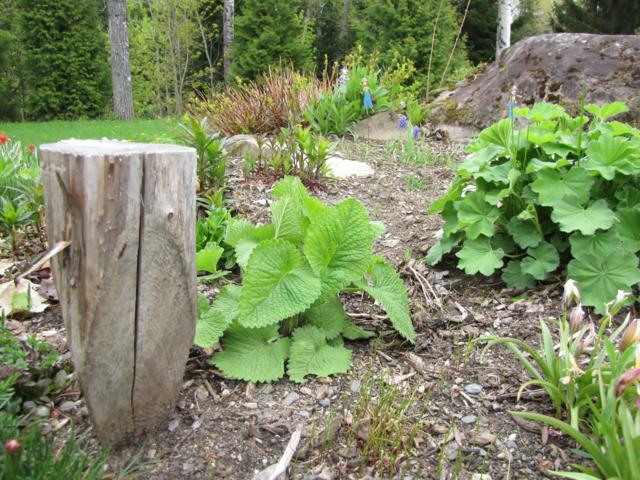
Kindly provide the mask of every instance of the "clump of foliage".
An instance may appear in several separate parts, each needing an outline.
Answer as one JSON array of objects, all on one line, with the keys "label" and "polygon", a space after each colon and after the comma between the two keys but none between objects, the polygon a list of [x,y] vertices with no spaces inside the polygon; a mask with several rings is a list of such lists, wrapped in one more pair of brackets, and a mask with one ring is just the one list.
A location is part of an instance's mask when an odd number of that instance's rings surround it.
[{"label": "clump of foliage", "polygon": [[313,37],[311,28],[305,29],[303,15],[296,3],[288,0],[245,0],[240,15],[235,19],[234,42],[232,53],[233,64],[232,69],[232,74],[243,79],[251,80],[268,70],[270,65],[276,65],[282,61],[289,63],[296,69],[311,69],[313,65],[313,51],[312,47]]},{"label": "clump of foliage", "polygon": [[637,253],[640,249],[640,186],[638,179],[640,168],[640,131],[618,121],[607,121],[611,117],[629,110],[622,102],[601,106],[589,105],[584,108],[593,116],[570,117],[560,106],[542,103],[529,108],[516,109],[516,114],[527,122],[518,130],[513,120],[505,119],[484,130],[468,148],[471,155],[460,165],[449,192],[430,206],[429,213],[440,212],[445,220],[442,237],[427,255],[428,263],[437,264],[445,254],[455,250],[459,268],[470,274],[480,273],[487,276],[502,268],[502,280],[510,287],[527,288],[548,277],[568,262],[568,276],[576,281],[583,295],[583,304],[601,309],[619,290],[628,291],[640,281]]},{"label": "clump of foliage", "polygon": [[224,148],[223,142],[219,134],[209,131],[208,119],[204,117],[199,121],[193,116],[185,115],[183,122],[178,124],[183,142],[187,145],[194,148],[197,154],[197,160],[198,176],[200,191],[214,190],[224,188],[225,181],[226,159],[226,152]]},{"label": "clump of foliage", "polygon": [[222,195],[223,194],[200,198],[200,207],[196,224],[196,267],[199,272],[204,272],[206,274],[198,277],[199,282],[208,282],[226,275],[230,269],[236,265],[234,248],[224,242],[225,231],[232,218],[231,212],[227,206]]},{"label": "clump of foliage", "polygon": [[[394,102],[390,91],[383,86],[379,72],[365,66],[356,66],[349,71],[349,79],[346,85],[346,92],[342,94],[338,92],[325,92],[317,102],[313,102],[304,110],[304,117],[311,127],[324,135],[335,134],[343,137],[355,122],[369,115],[387,110],[393,107]],[[363,79],[367,79],[374,105],[374,111],[366,111],[363,106]]]},{"label": "clump of foliage", "polygon": [[587,323],[580,301],[580,293],[570,279],[565,286],[563,315],[558,321],[558,343],[554,342],[550,329],[544,321],[540,322],[541,332],[539,349],[515,338],[482,337],[477,342],[488,341],[487,349],[497,344],[503,344],[513,352],[532,378],[521,386],[519,394],[529,386],[541,387],[549,395],[555,410],[555,417],[529,412],[511,412],[516,416],[544,423],[571,437],[580,447],[579,455],[589,460],[593,465],[573,465],[579,472],[553,472],[565,478],[592,480],[603,478],[634,479],[640,477],[640,464],[637,456],[640,451],[640,381],[640,331],[639,320],[630,321],[630,315],[617,329],[612,329],[612,320],[627,300],[627,295],[620,292],[615,300],[602,306],[605,312],[598,327],[592,322]]},{"label": "clump of foliage", "polygon": [[398,273],[382,259],[372,255],[373,240],[385,230],[380,224],[370,221],[366,209],[356,199],[347,199],[330,208],[309,195],[298,177],[286,177],[275,185],[271,207],[272,223],[263,225],[255,225],[245,219],[234,219],[227,229],[224,241],[235,248],[237,261],[242,270],[242,285],[228,284],[221,289],[212,307],[203,295],[198,298],[199,309],[195,342],[198,346],[209,347],[221,340],[223,350],[213,355],[212,362],[228,377],[257,382],[273,381],[283,377],[286,371],[291,380],[302,383],[307,375],[327,376],[348,371],[351,361],[351,351],[343,346],[344,339],[354,340],[369,337],[374,334],[352,323],[344,309],[338,293],[366,292],[378,301],[387,312],[394,327],[408,341],[415,342],[415,334],[411,320],[406,290]]},{"label": "clump of foliage", "polygon": [[260,141],[257,157],[245,153],[244,160],[246,173],[264,175],[268,177],[279,178],[290,175],[298,177],[304,183],[308,185],[318,185],[326,174],[327,170],[326,162],[335,147],[330,141],[307,128],[298,125],[290,128],[283,128],[279,134],[268,139]]},{"label": "clump of foliage", "polygon": [[35,148],[31,144],[28,153],[24,152],[20,142],[11,140],[4,132],[0,134],[0,231],[3,237],[9,240],[9,247],[13,253],[14,257],[18,255],[21,242],[25,228],[31,225],[35,225],[39,233],[42,225],[43,205],[43,191],[40,182],[40,170]]},{"label": "clump of foliage", "polygon": [[640,7],[635,0],[559,0],[553,3],[553,14],[550,20],[555,32],[577,32],[599,34],[623,34],[632,35],[640,26]]},{"label": "clump of foliage", "polygon": [[20,32],[19,38],[22,57],[22,79],[25,95],[25,117],[40,120],[60,118],[96,117],[106,112],[110,95],[109,66],[106,35],[100,30],[100,22],[95,2],[88,0],[19,0]]},{"label": "clump of foliage", "polygon": [[330,79],[326,75],[321,79],[301,74],[290,68],[283,68],[276,70],[270,70],[264,75],[249,83],[230,87],[223,93],[218,93],[194,106],[194,110],[203,112],[216,130],[228,136],[239,134],[272,134],[289,125],[302,120],[302,112],[306,106],[320,98],[324,92],[329,90]]}]

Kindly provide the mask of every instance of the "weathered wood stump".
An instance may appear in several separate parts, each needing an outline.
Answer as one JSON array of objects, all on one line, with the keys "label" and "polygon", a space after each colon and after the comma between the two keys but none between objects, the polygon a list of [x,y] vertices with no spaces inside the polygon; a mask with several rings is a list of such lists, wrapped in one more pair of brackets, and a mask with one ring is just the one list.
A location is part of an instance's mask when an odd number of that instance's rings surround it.
[{"label": "weathered wood stump", "polygon": [[182,381],[187,357],[194,335],[196,313],[195,214],[196,155],[193,149],[171,145],[140,144],[114,141],[87,141],[71,140],[40,146],[49,244],[70,239],[70,247],[52,260],[52,270],[61,304],[74,365],[97,434],[102,439],[119,443],[142,433],[164,419],[174,406]]}]

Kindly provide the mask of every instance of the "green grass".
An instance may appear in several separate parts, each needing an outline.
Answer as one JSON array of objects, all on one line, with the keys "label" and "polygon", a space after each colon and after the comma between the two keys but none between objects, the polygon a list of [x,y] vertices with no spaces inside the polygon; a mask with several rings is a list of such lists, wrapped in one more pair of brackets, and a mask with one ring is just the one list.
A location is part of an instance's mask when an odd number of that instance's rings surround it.
[{"label": "green grass", "polygon": [[176,135],[177,120],[173,118],[138,120],[125,121],[119,120],[89,120],[11,123],[0,123],[0,132],[5,132],[7,136],[15,140],[19,140],[24,146],[31,144],[37,145],[56,142],[60,140],[72,138],[81,139],[99,139],[104,138],[145,142],[154,142],[167,143],[175,141]]}]

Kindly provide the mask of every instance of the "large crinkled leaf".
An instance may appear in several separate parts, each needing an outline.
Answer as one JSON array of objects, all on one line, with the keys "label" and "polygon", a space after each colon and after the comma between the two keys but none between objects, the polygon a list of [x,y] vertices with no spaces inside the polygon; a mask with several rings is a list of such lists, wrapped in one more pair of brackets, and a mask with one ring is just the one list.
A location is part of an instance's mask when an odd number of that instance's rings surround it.
[{"label": "large crinkled leaf", "polygon": [[640,281],[640,271],[638,267],[638,257],[632,253],[619,250],[610,253],[606,256],[598,256],[587,254],[573,260],[568,264],[568,277],[576,281],[581,294],[581,300],[584,305],[592,306],[602,312],[605,303],[615,298],[618,290],[630,291],[631,287]]},{"label": "large crinkled leaf", "polygon": [[583,164],[588,171],[597,172],[607,180],[612,180],[618,171],[625,175],[630,175],[634,173],[634,167],[633,163],[637,156],[631,142],[625,138],[606,135],[602,135],[598,140],[590,142],[586,151],[587,157],[586,162]]},{"label": "large crinkled leaf", "polygon": [[309,223],[309,221],[304,214],[301,201],[297,201],[294,197],[286,196],[271,204],[272,222],[274,230],[274,238],[287,240],[295,245],[300,244],[304,238],[305,233]]},{"label": "large crinkled leaf", "polygon": [[538,280],[543,280],[547,278],[550,273],[557,269],[559,262],[559,255],[556,249],[551,243],[544,242],[536,247],[530,248],[527,251],[529,256],[523,259],[521,263],[521,271],[532,276],[534,278]]},{"label": "large crinkled leaf", "polygon": [[365,207],[358,201],[354,199],[347,199],[328,209],[312,223],[307,233],[303,248],[304,253],[314,271],[322,280],[322,298],[328,298],[336,293],[345,286],[361,277],[366,270],[370,259],[374,235]]},{"label": "large crinkled leaf", "polygon": [[235,219],[230,222],[225,233],[225,243],[231,246],[235,249],[237,263],[245,270],[250,256],[256,246],[261,242],[265,240],[274,238],[274,229],[273,225],[265,225],[257,226],[245,219]]},{"label": "large crinkled leaf", "polygon": [[410,313],[407,291],[403,281],[393,267],[385,263],[375,263],[372,268],[371,280],[370,284],[366,279],[356,282],[356,286],[366,292],[379,302],[386,311],[393,326],[403,337],[414,344],[416,336],[413,326]]},{"label": "large crinkled leaf", "polygon": [[434,265],[440,262],[442,258],[445,254],[450,253],[455,246],[460,242],[461,238],[461,234],[444,235],[439,241],[430,248],[426,256],[426,260],[429,265]]},{"label": "large crinkled leaf", "polygon": [[251,328],[267,326],[283,319],[305,311],[318,297],[321,291],[320,280],[314,273],[306,261],[292,244],[284,240],[267,240],[258,245],[252,253],[245,271],[243,284],[238,311],[238,321],[242,326]]},{"label": "large crinkled leaf", "polygon": [[274,186],[272,192],[272,197],[277,199],[281,198],[290,197],[300,200],[309,196],[307,191],[299,177],[295,176],[286,176],[277,182]]},{"label": "large crinkled leaf", "polygon": [[589,199],[590,190],[593,184],[594,180],[585,169],[578,167],[574,167],[566,172],[560,172],[554,169],[549,168],[541,170],[537,173],[537,179],[531,184],[532,190],[538,193],[540,204],[547,206],[554,206],[556,202],[566,196],[572,195],[576,197],[581,205]]},{"label": "large crinkled leaf", "polygon": [[612,229],[605,232],[598,232],[592,235],[584,235],[579,232],[576,232],[570,236],[569,240],[571,247],[571,253],[574,258],[579,258],[584,255],[593,255],[599,257],[605,257],[611,252],[619,250],[621,246],[621,241],[615,230],[616,229]]},{"label": "large crinkled leaf", "polygon": [[311,324],[321,329],[324,333],[327,339],[331,339],[341,334],[346,327],[349,320],[344,310],[342,303],[338,297],[334,296],[327,301],[321,304],[312,306],[310,309],[304,312],[303,317]]},{"label": "large crinkled leaf", "polygon": [[467,238],[474,239],[482,235],[489,237],[495,233],[495,222],[500,214],[498,209],[486,201],[484,196],[484,192],[475,191],[469,193],[461,200],[455,203],[457,211],[457,215],[460,227],[466,227]]},{"label": "large crinkled leaf", "polygon": [[341,346],[334,346],[327,344],[326,336],[321,329],[312,325],[296,328],[293,333],[287,370],[290,379],[295,382],[304,383],[306,375],[315,375],[321,377],[347,372],[351,363],[351,351]]},{"label": "large crinkled leaf", "polygon": [[479,138],[482,141],[508,149],[511,144],[513,129],[513,121],[510,119],[502,119],[484,130],[480,133]]},{"label": "large crinkled leaf", "polygon": [[618,221],[613,229],[617,234],[624,244],[626,250],[633,252],[638,252],[640,249],[640,210],[637,208],[620,208],[616,213]]},{"label": "large crinkled leaf", "polygon": [[267,382],[277,380],[284,376],[285,368],[285,361],[289,353],[290,340],[286,338],[279,338],[278,325],[273,325],[268,327],[251,329],[238,326],[234,324],[228,330],[222,340],[223,350],[214,355],[211,362],[221,370],[228,377],[241,380],[255,382]]},{"label": "large crinkled leaf", "polygon": [[542,102],[537,103],[530,109],[526,107],[522,108],[518,108],[514,110],[515,115],[537,122],[554,119],[566,115],[565,111],[561,106],[554,104]]},{"label": "large crinkled leaf", "polygon": [[615,218],[614,213],[608,208],[606,200],[601,199],[588,206],[581,206],[577,197],[564,197],[555,204],[551,217],[554,222],[558,223],[561,231],[568,233],[578,231],[585,235],[592,235],[597,229],[607,230],[612,226]]},{"label": "large crinkled leaf", "polygon": [[489,237],[480,237],[479,238],[466,240],[462,249],[455,254],[459,258],[458,267],[464,269],[465,273],[470,274],[480,273],[486,276],[492,275],[496,269],[502,267],[503,264],[504,250],[500,248],[494,248]]},{"label": "large crinkled leaf", "polygon": [[343,337],[349,340],[354,340],[367,339],[375,336],[375,332],[367,330],[360,326],[355,324],[349,319],[347,323],[341,332]]},{"label": "large crinkled leaf", "polygon": [[207,245],[205,248],[196,252],[196,270],[198,271],[217,272],[217,264],[225,250],[221,247],[216,245]]},{"label": "large crinkled leaf", "polygon": [[600,120],[605,120],[613,116],[624,113],[628,112],[629,110],[628,106],[622,102],[618,101],[616,102],[608,103],[600,106],[593,104],[589,104],[584,107],[586,111],[592,114],[592,115]]},{"label": "large crinkled leaf", "polygon": [[202,294],[198,292],[198,311],[197,315],[195,339],[194,343],[199,346],[207,349],[217,342],[231,323],[236,319],[241,287],[233,284],[229,284],[221,289],[217,296],[213,306],[210,306],[206,297]]},{"label": "large crinkled leaf", "polygon": [[521,262],[516,260],[511,260],[504,269],[502,273],[501,278],[509,288],[524,289],[532,288],[535,284],[535,279],[530,274],[522,272],[521,266]]},{"label": "large crinkled leaf", "polygon": [[507,226],[508,231],[519,246],[524,249],[537,246],[542,241],[543,237],[533,220],[523,220],[517,217],[512,217],[512,218]]}]

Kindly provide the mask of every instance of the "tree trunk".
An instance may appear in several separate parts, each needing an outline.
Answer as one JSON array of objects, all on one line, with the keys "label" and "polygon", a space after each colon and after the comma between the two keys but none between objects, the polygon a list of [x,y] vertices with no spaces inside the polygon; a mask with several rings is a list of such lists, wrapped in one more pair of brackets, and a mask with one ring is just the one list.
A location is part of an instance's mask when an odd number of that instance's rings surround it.
[{"label": "tree trunk", "polygon": [[64,240],[72,242],[70,247],[50,261],[63,314],[75,370],[97,434],[103,440],[122,443],[163,421],[173,410],[194,335],[196,313],[195,214],[196,155],[194,149],[170,145],[157,145],[110,141],[76,140],[41,146],[48,239],[51,245]]},{"label": "tree trunk", "polygon": [[348,24],[348,20],[350,1],[348,0],[343,0],[343,9],[341,18],[340,22],[339,33],[339,37],[341,41],[344,41],[347,33]]},{"label": "tree trunk", "polygon": [[108,0],[109,30],[111,49],[112,86],[113,96],[113,105],[114,113],[120,118],[124,120],[134,119],[134,114],[131,73],[129,47],[126,0]]},{"label": "tree trunk", "polygon": [[512,16],[513,12],[512,7],[512,0],[499,0],[498,15],[497,41],[496,44],[496,60],[499,60],[502,51],[511,45],[511,32]]},{"label": "tree trunk", "polygon": [[231,65],[232,61],[231,54],[231,50],[234,37],[234,11],[235,7],[234,0],[224,0],[223,13],[223,39],[224,77],[225,83],[228,83],[230,78]]},{"label": "tree trunk", "polygon": [[312,19],[313,13],[313,0],[307,0],[306,3],[305,14],[304,18],[303,27],[302,37],[306,42],[306,36],[307,38],[309,24]]}]

